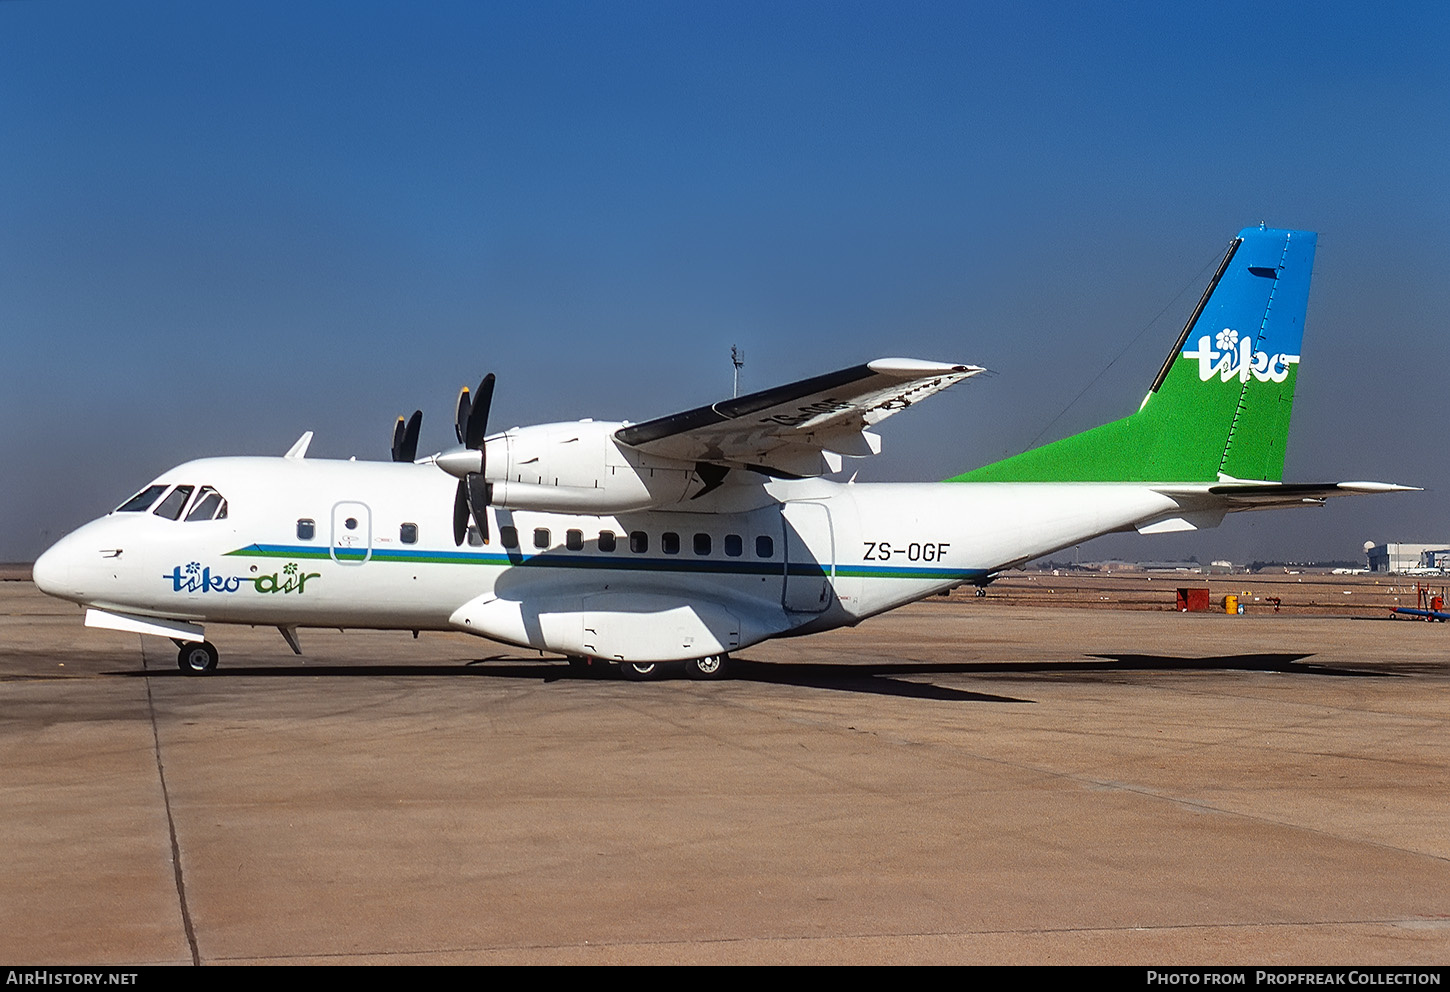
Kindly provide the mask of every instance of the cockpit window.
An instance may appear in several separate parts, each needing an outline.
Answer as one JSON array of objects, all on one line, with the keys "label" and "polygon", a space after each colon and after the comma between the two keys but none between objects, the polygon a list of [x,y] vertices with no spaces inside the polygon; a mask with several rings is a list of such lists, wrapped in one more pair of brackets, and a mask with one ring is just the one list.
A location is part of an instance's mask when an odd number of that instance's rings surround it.
[{"label": "cockpit window", "polygon": [[179,519],[195,488],[196,487],[189,485],[178,486],[169,493],[152,512],[156,515],[175,520]]},{"label": "cockpit window", "polygon": [[225,501],[219,492],[209,486],[203,486],[192,509],[186,516],[186,522],[199,521],[206,521],[225,516]]},{"label": "cockpit window", "polygon": [[150,508],[166,489],[165,485],[156,484],[148,487],[120,505],[114,512],[142,512]]}]

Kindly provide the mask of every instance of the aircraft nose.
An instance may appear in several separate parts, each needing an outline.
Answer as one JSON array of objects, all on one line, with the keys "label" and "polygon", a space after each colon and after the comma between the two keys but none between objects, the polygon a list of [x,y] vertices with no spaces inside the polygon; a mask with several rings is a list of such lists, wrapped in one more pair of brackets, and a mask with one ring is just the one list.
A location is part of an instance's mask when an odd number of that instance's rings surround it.
[{"label": "aircraft nose", "polygon": [[64,539],[39,556],[33,565],[32,576],[35,584],[41,591],[50,595],[64,598],[70,586],[70,557],[64,545],[68,542]]}]

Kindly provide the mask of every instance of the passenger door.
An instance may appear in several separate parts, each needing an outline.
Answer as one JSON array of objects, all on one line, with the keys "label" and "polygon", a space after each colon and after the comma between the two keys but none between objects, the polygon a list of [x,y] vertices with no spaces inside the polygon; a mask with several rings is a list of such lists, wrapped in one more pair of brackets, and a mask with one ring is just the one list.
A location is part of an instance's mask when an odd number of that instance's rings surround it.
[{"label": "passenger door", "polygon": [[365,504],[353,501],[342,501],[334,505],[331,516],[331,537],[329,551],[331,558],[340,564],[349,565],[361,565],[371,558],[371,516],[369,507]]}]

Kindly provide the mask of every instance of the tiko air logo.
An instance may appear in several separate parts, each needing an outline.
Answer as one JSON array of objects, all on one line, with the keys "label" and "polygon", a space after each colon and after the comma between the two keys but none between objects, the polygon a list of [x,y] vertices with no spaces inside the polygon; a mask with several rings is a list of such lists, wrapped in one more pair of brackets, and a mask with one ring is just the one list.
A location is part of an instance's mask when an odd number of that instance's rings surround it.
[{"label": "tiko air logo", "polygon": [[269,594],[284,593],[304,594],[307,581],[319,578],[322,573],[307,573],[294,562],[287,562],[281,573],[253,576],[232,576],[212,575],[210,568],[193,561],[184,566],[176,565],[170,573],[161,577],[172,582],[174,592],[201,593],[233,593],[239,591],[245,583],[252,583],[256,592]]},{"label": "tiko air logo", "polygon": [[1283,382],[1287,378],[1290,366],[1299,363],[1300,355],[1271,354],[1254,350],[1252,338],[1241,335],[1234,329],[1225,328],[1212,337],[1204,334],[1198,338],[1196,351],[1183,351],[1183,357],[1198,360],[1200,381],[1208,381],[1217,373],[1223,383],[1235,378],[1246,383],[1251,376],[1261,382]]}]

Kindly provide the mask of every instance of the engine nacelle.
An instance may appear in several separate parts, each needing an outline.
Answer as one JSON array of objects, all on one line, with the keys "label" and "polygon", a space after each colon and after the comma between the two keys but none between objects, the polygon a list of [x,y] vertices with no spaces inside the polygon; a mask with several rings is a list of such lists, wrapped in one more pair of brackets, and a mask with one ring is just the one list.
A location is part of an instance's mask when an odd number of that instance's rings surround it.
[{"label": "engine nacelle", "polygon": [[[613,436],[622,423],[584,421],[515,428],[485,440],[484,479],[492,484],[491,505],[509,509],[602,514],[625,512],[678,502],[703,488],[692,464],[649,456],[619,444]],[[478,453],[461,449],[438,456],[438,465],[456,476],[478,471]]]}]

